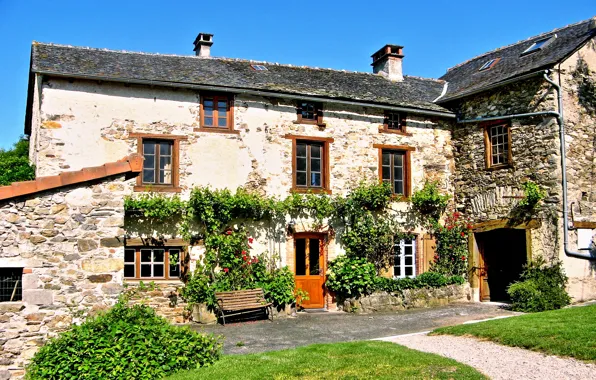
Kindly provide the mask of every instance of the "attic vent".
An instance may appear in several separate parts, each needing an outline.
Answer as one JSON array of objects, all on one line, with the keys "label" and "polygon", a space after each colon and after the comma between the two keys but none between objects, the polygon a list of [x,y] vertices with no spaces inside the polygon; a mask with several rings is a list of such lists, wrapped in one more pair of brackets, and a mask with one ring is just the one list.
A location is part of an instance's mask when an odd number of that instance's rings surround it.
[{"label": "attic vent", "polygon": [[540,39],[536,41],[525,50],[521,55],[522,56],[536,52],[545,48],[556,38],[557,38],[557,34],[544,38]]},{"label": "attic vent", "polygon": [[496,58],[488,61],[481,66],[478,71],[482,71],[487,70],[491,68],[497,64],[500,59],[501,58]]},{"label": "attic vent", "polygon": [[268,71],[267,67],[262,65],[251,65],[252,68],[256,71]]}]

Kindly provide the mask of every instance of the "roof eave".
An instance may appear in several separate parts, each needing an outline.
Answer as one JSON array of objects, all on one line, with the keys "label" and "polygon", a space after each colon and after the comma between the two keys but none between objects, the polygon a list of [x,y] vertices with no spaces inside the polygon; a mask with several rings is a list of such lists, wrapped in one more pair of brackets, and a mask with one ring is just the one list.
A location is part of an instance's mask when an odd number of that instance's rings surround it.
[{"label": "roof eave", "polygon": [[503,86],[524,80],[544,74],[545,70],[554,67],[555,64],[549,65],[527,74],[520,75],[503,80],[489,85],[480,87],[472,90],[462,92],[454,96],[449,96],[438,99],[436,103],[439,104],[445,104],[455,100],[457,100],[473,95],[498,88]]}]

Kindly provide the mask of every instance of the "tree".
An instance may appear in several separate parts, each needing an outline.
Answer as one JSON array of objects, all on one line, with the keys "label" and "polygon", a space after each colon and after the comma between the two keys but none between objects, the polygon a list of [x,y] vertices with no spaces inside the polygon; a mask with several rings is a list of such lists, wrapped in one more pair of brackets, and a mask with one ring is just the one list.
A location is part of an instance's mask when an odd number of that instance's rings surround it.
[{"label": "tree", "polygon": [[28,158],[29,142],[25,137],[21,137],[19,141],[15,143],[12,149],[8,150],[0,149],[0,186],[5,186],[15,182],[31,180],[35,179],[35,168],[30,163]]}]

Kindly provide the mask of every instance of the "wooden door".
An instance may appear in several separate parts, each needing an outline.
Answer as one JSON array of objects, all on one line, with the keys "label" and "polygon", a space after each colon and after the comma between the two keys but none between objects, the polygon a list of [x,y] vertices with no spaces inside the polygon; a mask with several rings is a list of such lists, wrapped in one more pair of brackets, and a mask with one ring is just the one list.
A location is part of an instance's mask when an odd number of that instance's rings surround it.
[{"label": "wooden door", "polygon": [[485,242],[482,240],[478,240],[479,257],[479,261],[477,269],[476,269],[478,274],[480,290],[480,301],[490,301],[490,292],[488,274],[488,269],[487,264],[485,260]]},{"label": "wooden door", "polygon": [[294,245],[295,259],[294,268],[296,287],[301,289],[307,292],[309,299],[302,302],[303,308],[323,308],[325,305],[324,293],[325,271],[325,252],[324,235],[318,234],[296,234],[294,237]]}]

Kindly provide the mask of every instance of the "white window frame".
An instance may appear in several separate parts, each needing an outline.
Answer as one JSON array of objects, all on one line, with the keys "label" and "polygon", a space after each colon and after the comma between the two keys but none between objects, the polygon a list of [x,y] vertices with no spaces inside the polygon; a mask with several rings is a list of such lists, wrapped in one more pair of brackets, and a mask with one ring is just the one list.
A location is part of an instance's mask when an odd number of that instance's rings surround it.
[{"label": "white window frame", "polygon": [[[398,255],[395,255],[395,259],[393,267],[393,277],[396,278],[414,277],[417,275],[416,270],[416,247],[417,241],[416,237],[411,238],[411,243],[407,244],[405,239],[401,240],[395,244],[395,247],[399,247],[399,265],[396,265]],[[405,251],[405,246],[412,246],[411,254],[412,260],[412,265],[406,265],[405,260],[406,256]],[[412,275],[408,276],[405,275],[405,269],[410,267],[412,268]],[[400,269],[400,275],[395,275],[395,271],[396,267]]]}]

